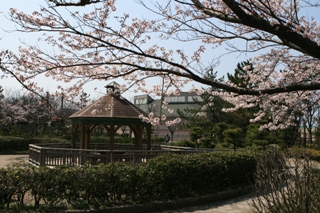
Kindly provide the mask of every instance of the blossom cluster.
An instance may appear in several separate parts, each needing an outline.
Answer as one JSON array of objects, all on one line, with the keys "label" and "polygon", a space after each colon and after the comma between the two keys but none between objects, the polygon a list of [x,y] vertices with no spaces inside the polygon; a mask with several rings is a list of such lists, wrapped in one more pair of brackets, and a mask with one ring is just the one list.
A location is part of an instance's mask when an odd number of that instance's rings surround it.
[{"label": "blossom cluster", "polygon": [[[180,91],[187,83],[194,81],[207,86],[220,89],[218,95],[235,106],[224,111],[230,111],[242,108],[259,107],[260,110],[251,121],[256,122],[264,118],[271,121],[261,128],[284,128],[291,125],[297,113],[304,113],[308,107],[319,100],[320,78],[320,27],[316,18],[306,16],[305,8],[320,6],[309,1],[269,0],[267,4],[262,1],[250,0],[224,0],[158,1],[153,5],[140,0],[141,6],[154,12],[157,18],[131,18],[129,13],[119,17],[114,15],[117,9],[115,0],[108,0],[88,12],[66,10],[62,12],[52,7],[42,7],[37,11],[29,14],[21,12],[16,9],[10,9],[10,19],[19,27],[18,31],[43,33],[39,40],[49,45],[56,51],[50,53],[39,45],[34,45],[21,47],[18,55],[6,51],[0,53],[1,69],[6,75],[12,75],[31,90],[41,90],[34,80],[37,75],[44,75],[55,80],[74,84],[69,88],[58,87],[66,93],[80,93],[84,84],[91,81],[121,78],[128,84],[121,92],[132,87],[136,90],[161,96]],[[246,88],[230,83],[208,78],[209,65],[205,66],[204,53],[213,50],[218,47],[226,47],[230,53],[255,53],[254,57],[248,59],[252,65],[243,67],[246,75],[241,78],[246,84]],[[164,119],[151,114],[141,119],[154,125],[161,123]],[[147,79],[162,78],[162,84],[148,86]],[[205,91],[197,88],[196,92],[200,95]],[[173,41],[182,48],[169,45]]]}]

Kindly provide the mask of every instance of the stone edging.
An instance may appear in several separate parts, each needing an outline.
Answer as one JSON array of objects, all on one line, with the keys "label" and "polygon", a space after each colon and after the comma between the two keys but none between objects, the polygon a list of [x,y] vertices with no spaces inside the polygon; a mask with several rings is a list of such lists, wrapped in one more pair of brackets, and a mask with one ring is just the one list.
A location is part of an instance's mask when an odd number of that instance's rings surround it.
[{"label": "stone edging", "polygon": [[144,213],[161,211],[165,211],[179,209],[181,208],[194,206],[221,201],[226,200],[250,193],[253,191],[253,186],[243,187],[238,189],[225,191],[199,197],[191,198],[187,198],[171,201],[140,204],[131,205],[118,207],[112,207],[104,209],[96,210],[70,210],[66,212],[70,213],[79,213],[83,212],[96,213]]}]

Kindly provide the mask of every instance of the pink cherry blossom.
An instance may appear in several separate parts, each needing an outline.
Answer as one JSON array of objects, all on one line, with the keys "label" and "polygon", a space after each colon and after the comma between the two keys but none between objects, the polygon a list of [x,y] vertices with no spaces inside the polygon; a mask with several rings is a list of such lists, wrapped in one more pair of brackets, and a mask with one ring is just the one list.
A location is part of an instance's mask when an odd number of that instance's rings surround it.
[{"label": "pink cherry blossom", "polygon": [[[121,78],[127,83],[122,86],[122,92],[133,87],[138,90],[164,97],[174,89],[183,90],[183,86],[193,81],[212,88],[220,88],[212,92],[235,106],[224,111],[229,111],[257,106],[261,109],[251,121],[256,122],[268,115],[272,122],[262,127],[272,129],[285,127],[292,124],[295,114],[306,111],[307,107],[319,100],[320,78],[320,26],[316,17],[307,16],[306,8],[319,7],[319,3],[308,1],[269,0],[268,2],[252,0],[205,0],[155,1],[154,6],[147,1],[140,0],[141,7],[147,8],[156,15],[150,19],[135,17],[125,14],[121,16],[115,16],[116,9],[116,1],[109,0],[97,5],[93,10],[87,13],[62,9],[68,6],[68,1],[51,0],[51,4],[59,5],[59,10],[55,7],[43,6],[39,10],[29,14],[14,9],[10,10],[10,18],[18,27],[18,31],[44,33],[38,40],[48,44],[57,50],[51,53],[35,44],[21,47],[18,54],[8,51],[0,52],[0,67],[4,74],[12,76],[27,88],[35,92],[41,91],[34,80],[36,76],[43,75],[65,83],[74,82],[70,88],[59,87],[65,93],[80,93],[83,85],[91,81],[103,80],[103,81]],[[206,78],[206,72],[211,66],[204,67],[203,54],[209,50],[214,52],[216,47],[226,47],[230,52],[247,53],[256,53],[250,60],[254,69],[245,76],[248,87],[242,88],[230,83]],[[156,125],[164,119],[151,114],[146,118],[141,119]],[[149,78],[163,78],[163,86],[155,85],[150,86],[146,83]],[[184,46],[184,48],[178,48],[168,45],[172,40]],[[69,3],[69,6],[86,6],[81,4]],[[198,88],[193,90],[200,94],[205,91]],[[187,45],[196,41],[198,46]],[[309,100],[308,105],[302,104],[305,100]],[[250,85],[257,85],[253,89]],[[250,66],[243,69],[249,70]]]}]

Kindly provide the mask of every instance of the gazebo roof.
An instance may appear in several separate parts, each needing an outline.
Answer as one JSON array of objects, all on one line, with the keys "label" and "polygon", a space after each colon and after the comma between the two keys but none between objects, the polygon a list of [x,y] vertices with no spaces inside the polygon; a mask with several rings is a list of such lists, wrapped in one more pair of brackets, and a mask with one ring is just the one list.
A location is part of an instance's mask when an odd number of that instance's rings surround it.
[{"label": "gazebo roof", "polygon": [[144,122],[138,116],[142,114],[146,117],[146,113],[126,99],[122,97],[118,94],[113,93],[109,93],[98,100],[80,110],[69,117],[73,123],[110,124],[120,124],[127,125],[134,124],[151,125]]}]

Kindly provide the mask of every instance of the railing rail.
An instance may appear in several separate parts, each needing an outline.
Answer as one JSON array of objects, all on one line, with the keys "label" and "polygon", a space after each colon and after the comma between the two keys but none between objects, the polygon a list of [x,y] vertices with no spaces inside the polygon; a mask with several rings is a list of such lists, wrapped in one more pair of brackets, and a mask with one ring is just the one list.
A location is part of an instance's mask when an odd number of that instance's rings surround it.
[{"label": "railing rail", "polygon": [[[72,148],[72,144],[70,143],[43,143],[39,144],[34,144],[43,147],[62,148]],[[109,148],[109,144],[107,143],[90,143],[90,145],[89,149],[100,150],[108,150]],[[122,143],[115,143],[115,149],[122,150],[133,150],[135,149],[135,145],[134,144]],[[159,150],[161,149],[160,145],[152,145],[151,148],[153,150]],[[142,150],[147,150],[147,144],[142,144]],[[77,144],[75,148],[78,148],[79,150],[79,144]]]},{"label": "railing rail", "polygon": [[[162,154],[184,154],[200,152],[211,152],[216,150],[210,149],[196,149],[184,147],[166,146],[161,146],[161,150],[145,150],[119,149],[122,148],[127,148],[127,146],[120,146],[115,150],[111,150],[99,148],[93,149],[77,149],[71,148],[71,144],[29,144],[29,163],[36,166],[47,166],[51,167],[64,165],[67,166],[77,166],[87,164],[94,165],[102,163],[106,164],[111,162],[138,163],[146,162],[148,160]],[[91,146],[92,148],[95,146]]]}]

